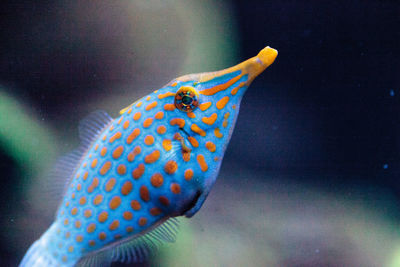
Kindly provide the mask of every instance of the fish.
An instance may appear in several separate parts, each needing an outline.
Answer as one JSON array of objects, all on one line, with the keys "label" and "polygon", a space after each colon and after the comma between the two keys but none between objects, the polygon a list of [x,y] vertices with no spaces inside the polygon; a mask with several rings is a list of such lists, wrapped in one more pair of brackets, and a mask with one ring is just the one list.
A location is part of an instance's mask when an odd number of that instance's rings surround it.
[{"label": "fish", "polygon": [[277,50],[267,46],[255,56],[235,66],[219,71],[185,75],[172,80],[163,87],[142,98],[120,111],[120,116],[114,119],[103,111],[96,111],[81,121],[79,128],[79,133],[81,144],[77,149],[63,157],[56,163],[52,172],[54,179],[64,180],[66,185],[63,197],[56,213],[55,220],[43,235],[31,245],[19,266],[106,266],[115,261],[126,262],[141,262],[154,253],[163,242],[174,242],[178,228],[177,217],[182,216],[189,218],[199,211],[217,178],[226,149],[231,137],[238,115],[242,98],[251,81],[273,63],[278,54]]}]

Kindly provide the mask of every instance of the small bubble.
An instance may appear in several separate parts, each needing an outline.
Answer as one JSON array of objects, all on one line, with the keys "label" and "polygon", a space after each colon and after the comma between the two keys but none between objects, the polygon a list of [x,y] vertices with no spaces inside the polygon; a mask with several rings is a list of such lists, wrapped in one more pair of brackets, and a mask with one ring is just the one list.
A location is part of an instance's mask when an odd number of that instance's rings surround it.
[{"label": "small bubble", "polygon": [[321,250],[317,249],[316,248],[315,253],[319,253],[320,251]]},{"label": "small bubble", "polygon": [[390,96],[394,96],[395,94],[394,90],[392,88],[390,91]]},{"label": "small bubble", "polygon": [[388,169],[388,164],[384,164],[383,167],[383,169]]}]

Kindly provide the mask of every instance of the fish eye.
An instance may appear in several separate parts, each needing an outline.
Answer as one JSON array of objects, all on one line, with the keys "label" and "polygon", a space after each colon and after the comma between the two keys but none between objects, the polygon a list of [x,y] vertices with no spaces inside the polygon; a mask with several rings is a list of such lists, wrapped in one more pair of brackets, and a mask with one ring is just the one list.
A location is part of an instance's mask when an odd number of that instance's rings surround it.
[{"label": "fish eye", "polygon": [[198,105],[198,97],[196,92],[194,88],[192,87],[186,86],[182,86],[178,91],[175,96],[175,106],[180,110],[186,112],[192,112]]}]

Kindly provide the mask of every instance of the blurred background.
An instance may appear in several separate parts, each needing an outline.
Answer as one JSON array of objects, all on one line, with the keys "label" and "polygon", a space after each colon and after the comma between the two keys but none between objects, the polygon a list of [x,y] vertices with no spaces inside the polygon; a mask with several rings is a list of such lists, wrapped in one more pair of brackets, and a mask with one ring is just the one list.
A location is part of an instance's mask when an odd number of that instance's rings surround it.
[{"label": "blurred background", "polygon": [[230,66],[255,55],[267,44],[280,52],[274,64],[255,80],[243,99],[238,122],[224,160],[219,178],[203,208],[190,220],[184,219],[175,244],[164,246],[158,255],[142,266],[400,266],[400,15],[400,2],[395,0],[287,1],[247,0],[216,1],[212,0],[86,1],[2,1],[0,7],[0,266],[16,266],[29,246],[51,224],[57,203],[50,200],[42,188],[49,184],[44,175],[58,157],[78,146],[77,126],[80,120],[91,111],[103,109],[115,117],[119,110],[178,76],[189,73],[216,70]]}]

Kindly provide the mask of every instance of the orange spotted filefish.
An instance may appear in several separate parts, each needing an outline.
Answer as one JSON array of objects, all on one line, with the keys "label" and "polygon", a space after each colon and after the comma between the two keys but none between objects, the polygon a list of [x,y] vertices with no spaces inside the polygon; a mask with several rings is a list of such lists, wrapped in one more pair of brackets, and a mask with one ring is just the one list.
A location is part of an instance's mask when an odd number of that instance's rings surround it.
[{"label": "orange spotted filefish", "polygon": [[142,262],[162,241],[173,242],[177,229],[176,216],[191,217],[200,209],[217,177],[226,148],[228,144],[238,115],[241,99],[253,79],[273,63],[277,55],[276,50],[266,46],[258,55],[230,68],[214,72],[187,75],[174,79],[162,88],[140,99],[121,111],[119,117],[113,119],[104,112],[95,112],[82,121],[79,128],[81,147],[64,157],[57,163],[52,175],[56,178],[65,178],[68,182],[54,221],[47,231],[31,246],[20,264],[24,266],[104,266],[114,261],[131,262]]}]

